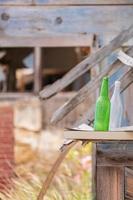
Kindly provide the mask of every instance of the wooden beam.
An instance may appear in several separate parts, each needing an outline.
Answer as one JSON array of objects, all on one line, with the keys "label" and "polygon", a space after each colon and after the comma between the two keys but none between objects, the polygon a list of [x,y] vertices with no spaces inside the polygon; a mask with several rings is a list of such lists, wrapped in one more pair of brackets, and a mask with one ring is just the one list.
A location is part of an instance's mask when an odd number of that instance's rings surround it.
[{"label": "wooden beam", "polygon": [[0,0],[0,5],[29,5],[33,4],[33,0]]},{"label": "wooden beam", "polygon": [[9,6],[16,5],[20,5],[18,6],[25,5],[132,5],[133,3],[133,1],[131,0],[0,0],[0,5],[11,5]]},{"label": "wooden beam", "polygon": [[9,35],[4,34],[4,36],[0,35],[0,47],[35,47],[33,46],[40,47],[77,47],[75,46],[83,47],[81,46],[87,47],[92,45],[92,41],[93,35],[91,34],[84,35],[76,33],[77,34],[63,34],[63,33],[60,35],[54,34],[56,35],[50,35],[52,34],[46,35],[44,32],[44,36],[40,35],[39,31],[37,31],[35,37],[35,34],[32,35],[28,37],[18,36],[16,37]]},{"label": "wooden beam", "polygon": [[[133,14],[132,10],[133,6],[17,6],[17,10],[15,6],[0,6],[0,14],[1,18],[0,25],[0,46],[5,47],[9,47],[13,46],[17,47],[22,46],[57,46],[90,46],[90,37],[95,33],[101,35],[111,35],[111,37],[116,36],[124,27],[125,29],[132,24]],[[127,13],[123,16],[123,13]]]},{"label": "wooden beam", "polygon": [[[90,105],[90,106],[86,113],[83,113],[83,115],[79,117],[79,119],[74,123],[74,127],[75,127],[83,123],[89,124],[91,121],[91,125],[93,124],[94,116],[95,103],[94,101],[92,105]],[[121,93],[123,93],[133,82],[133,70],[131,70],[125,74],[120,80],[122,84],[121,87]],[[115,65],[114,64],[114,69],[115,67],[116,66],[117,68],[117,65]],[[87,96],[88,102],[90,97],[88,98]],[[112,91],[112,88],[111,89]]]},{"label": "wooden beam", "polygon": [[35,0],[35,4],[38,5],[38,4],[41,5],[99,5],[103,4],[102,5],[106,4],[106,5],[110,4],[110,5],[114,4],[118,5],[122,4],[126,5],[129,4],[133,4],[133,1],[131,0]]},{"label": "wooden beam", "polygon": [[122,44],[128,40],[133,37],[133,24],[130,28],[122,32],[114,39],[107,45],[100,49],[94,54],[91,55],[84,60],[68,72],[63,78],[58,80],[53,84],[49,87],[43,89],[40,93],[40,97],[43,99],[49,98],[50,97],[54,95],[63,89],[83,74],[94,66],[112,53],[115,49],[119,48]]},{"label": "wooden beam", "polygon": [[131,132],[118,131],[116,132],[117,131],[106,132],[90,131],[64,131],[64,137],[65,139],[76,140],[87,140],[92,142],[109,141],[133,141],[133,131]]},{"label": "wooden beam", "polygon": [[97,166],[119,166],[123,167],[128,166],[133,166],[133,153],[132,155],[133,149],[133,141],[128,142],[126,141],[120,141],[122,142],[117,141],[115,142],[105,142],[97,143]]},{"label": "wooden beam", "polygon": [[[74,123],[74,127],[82,123],[87,123],[88,125],[91,121],[91,125],[93,124],[94,114],[95,105],[95,101],[94,99],[93,104],[90,104],[90,106],[87,112]],[[133,71],[132,69],[130,70],[126,73],[125,74],[125,75],[120,78],[121,84],[121,93],[123,93],[133,82]],[[91,95],[90,94],[87,98],[88,100],[88,102],[91,97]],[[111,87],[110,89],[112,92],[113,87]],[[93,92],[95,92],[94,90]],[[90,102],[92,102],[91,100]],[[100,83],[99,84],[100,86]]]},{"label": "wooden beam", "polygon": [[[55,112],[52,117],[51,122],[52,124],[56,124],[57,122],[61,120],[70,112],[78,105],[84,101],[85,99],[89,99],[91,95],[95,90],[98,87],[96,87],[99,83],[97,82],[101,81],[101,80],[103,76],[101,75],[97,77],[96,81],[93,82],[93,81],[84,86],[78,93],[77,95],[76,95],[58,109]],[[121,79],[122,79],[122,85],[121,87],[122,91],[126,89],[133,81],[133,69],[129,70],[128,71]],[[90,109],[92,114],[92,107],[94,111],[94,103]],[[107,74],[107,70],[105,74],[106,76]]]},{"label": "wooden beam", "polygon": [[[73,110],[73,109],[87,98],[89,102],[89,98],[91,98],[91,94],[96,90],[100,83],[102,78],[107,75],[108,75],[110,71],[114,68],[115,70],[117,69],[113,67],[116,66],[121,65],[119,61],[114,64],[116,65],[106,66],[106,68],[93,80],[92,80],[82,88],[79,91],[76,95],[69,100],[56,111],[53,115],[51,121],[51,123],[56,123],[66,116],[67,114]],[[133,71],[131,71],[126,74],[128,74],[125,80],[126,81],[133,80],[133,73],[130,73]],[[133,47],[130,52],[131,54],[132,56],[133,54]],[[125,71],[125,72],[129,70],[128,69],[126,66]],[[125,66],[127,65],[123,65],[123,67]],[[123,84],[124,84],[123,80],[122,83]],[[130,79],[129,77],[130,74]]]},{"label": "wooden beam", "polygon": [[2,92],[1,94],[0,92],[0,100],[1,102],[6,100],[10,100],[13,101],[17,99],[25,99],[29,98],[29,99],[34,97],[36,96],[32,93],[20,93],[14,92],[16,93],[12,92],[8,92],[6,93]]},{"label": "wooden beam", "polygon": [[34,92],[37,93],[40,91],[42,82],[41,80],[42,80],[41,65],[42,58],[41,56],[42,52],[40,47],[35,47],[34,50]]}]

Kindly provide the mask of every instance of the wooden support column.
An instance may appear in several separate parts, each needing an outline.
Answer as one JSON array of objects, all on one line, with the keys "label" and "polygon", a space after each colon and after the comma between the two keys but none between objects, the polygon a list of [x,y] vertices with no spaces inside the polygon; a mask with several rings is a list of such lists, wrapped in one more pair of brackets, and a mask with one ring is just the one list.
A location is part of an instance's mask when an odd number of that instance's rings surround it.
[{"label": "wooden support column", "polygon": [[[96,148],[96,153],[94,159],[96,159],[95,172],[95,176],[93,176],[96,188],[94,192],[94,199],[99,200],[132,200],[133,198],[133,142],[129,142],[125,141],[123,142],[103,143],[97,143]],[[95,198],[95,194],[96,192],[96,196]]]},{"label": "wooden support column", "polygon": [[96,190],[97,194],[96,196],[96,200],[125,200],[124,195],[124,168],[122,167],[109,167],[106,166],[102,167],[97,167],[97,185]]},{"label": "wooden support column", "polygon": [[42,56],[42,51],[41,47],[35,47],[34,50],[34,92],[37,93],[40,91],[42,82],[41,66]]}]

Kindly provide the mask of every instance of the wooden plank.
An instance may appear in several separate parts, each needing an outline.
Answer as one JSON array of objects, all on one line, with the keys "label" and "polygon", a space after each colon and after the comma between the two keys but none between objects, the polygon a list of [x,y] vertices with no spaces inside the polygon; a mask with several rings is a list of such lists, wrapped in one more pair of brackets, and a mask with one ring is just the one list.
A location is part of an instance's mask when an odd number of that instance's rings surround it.
[{"label": "wooden plank", "polygon": [[117,5],[122,4],[126,5],[129,4],[133,4],[133,0],[35,0],[35,4],[44,5],[48,5],[46,4],[51,5],[79,5],[77,4],[82,5],[98,5],[103,4],[101,5],[107,4],[105,5],[110,4],[115,4]]},{"label": "wooden plank", "polygon": [[96,200],[124,200],[124,172],[123,168],[107,167],[97,167],[97,195]]},{"label": "wooden plank", "polygon": [[[90,103],[90,108],[75,122],[73,127],[77,127],[79,125],[83,123],[89,124],[91,120],[92,123],[94,119],[94,114],[95,102],[93,102],[92,106]],[[122,84],[121,93],[123,93],[127,88],[128,87],[132,86],[133,78],[133,73],[132,75],[131,71],[127,73],[119,80],[123,83]],[[118,66],[117,67],[118,62],[117,62],[112,66],[114,66],[113,70],[117,70]],[[130,114],[130,109],[128,111]],[[88,98],[87,99],[90,101]],[[132,117],[131,120],[132,122]],[[91,123],[90,125],[92,125]],[[112,91],[112,88],[111,89]]]},{"label": "wooden plank", "polygon": [[133,4],[133,1],[131,0],[0,0],[0,5],[129,5]]},{"label": "wooden plank", "polygon": [[124,106],[125,112],[129,125],[132,125],[133,123],[133,113],[132,115],[133,111],[133,101],[130,100],[133,99],[133,91],[132,93],[133,89],[133,85],[132,83],[128,89],[127,87],[127,89],[124,93],[123,95],[124,99],[124,103],[125,105]]},{"label": "wooden plank", "polygon": [[[95,67],[92,67],[91,71],[90,69],[90,74],[91,80],[96,78],[99,74],[101,70],[102,62],[105,62],[103,61],[99,62]],[[100,42],[99,37],[95,34],[94,33],[93,43],[91,49],[91,54],[93,54],[97,52],[97,50],[101,49],[100,48]],[[100,88],[98,87],[95,91],[95,93],[93,95],[93,99],[97,99],[99,95],[99,92]],[[103,66],[105,66],[104,64]]]},{"label": "wooden plank", "polygon": [[131,5],[133,4],[133,0],[0,0],[0,5]]},{"label": "wooden plank", "polygon": [[0,0],[0,5],[29,5],[33,4],[33,0]]},{"label": "wooden plank", "polygon": [[44,99],[48,98],[57,93],[63,89],[87,71],[89,70],[98,63],[108,56],[115,50],[118,48],[125,42],[129,39],[133,37],[133,25],[128,29],[126,30],[121,33],[115,38],[107,45],[102,48],[96,52],[97,53],[91,55],[77,65],[66,74],[63,78],[58,80],[53,84],[40,92],[40,97]]},{"label": "wooden plank", "polygon": [[0,93],[0,100],[1,102],[6,100],[10,100],[13,101],[11,100],[21,99],[25,99],[30,98],[28,99],[35,97],[33,93],[19,93],[15,92],[17,93],[10,92],[12,93],[8,92],[6,93]]},{"label": "wooden plank", "polygon": [[133,141],[133,131],[131,132],[123,132],[125,131],[117,132],[119,131],[112,132],[114,131],[110,132],[106,132],[90,131],[65,131],[64,133],[64,137],[65,139],[82,140],[96,141],[121,141],[125,140],[129,141]]},{"label": "wooden plank", "polygon": [[[84,6],[43,6],[18,6],[16,10],[15,6],[1,6],[0,9],[1,20],[0,21],[0,46],[18,46],[34,46],[36,41],[36,46],[64,46],[68,46],[67,41],[70,46],[82,46],[89,46],[90,36],[95,33],[103,35],[110,34],[114,36],[122,30],[128,28],[132,24],[133,12],[132,13],[133,6]],[[63,42],[63,44],[60,43]]]},{"label": "wooden plank", "polygon": [[125,170],[125,200],[132,200],[133,198],[133,167],[131,168],[126,167]]},{"label": "wooden plank", "polygon": [[[73,97],[64,104],[58,109],[56,110],[51,119],[51,123],[55,124],[60,121],[69,113],[76,107],[86,99],[91,102],[90,100],[91,98],[91,94],[93,94],[94,93],[96,88],[99,87],[100,82],[103,76],[107,75],[108,73],[108,68],[95,79],[97,80],[93,82],[93,80],[86,85]],[[126,74],[126,71],[124,76],[119,80],[122,81],[121,90],[122,88],[121,92],[123,92],[133,81],[133,71],[132,69],[127,72]],[[93,114],[95,103],[95,99],[92,105],[90,105],[90,107],[89,112],[87,116],[90,115],[90,111],[92,115]],[[91,120],[90,117],[89,119]]]},{"label": "wooden plank", "polygon": [[[87,111],[80,116],[78,120],[74,123],[73,127],[77,127],[79,125],[83,123],[89,124],[90,120],[92,123],[89,125],[92,125],[94,119],[94,115],[95,101],[93,100],[93,104],[91,103],[89,105],[89,107]],[[126,73],[125,76],[121,77],[120,80],[122,83],[121,93],[125,91],[130,84],[133,85],[131,84],[132,82],[132,75],[129,71],[129,73]],[[109,77],[112,73],[113,74],[122,67],[120,64],[121,63],[117,60],[116,59],[112,60],[112,67],[110,67],[110,72],[109,70],[108,75]],[[133,53],[131,49],[130,48],[125,52],[130,55]],[[87,97],[87,101],[90,102],[92,102],[91,99],[91,97],[94,95],[90,95]],[[100,81],[99,84],[98,83],[97,88],[101,87],[100,86]],[[111,89],[110,93],[112,94],[112,90],[113,86],[112,88],[111,86],[110,91]],[[96,90],[92,91],[95,92],[95,91]],[[106,69],[106,66],[105,67]]]},{"label": "wooden plank", "polygon": [[40,47],[35,47],[34,50],[34,91],[35,93],[39,93],[39,92],[41,88],[42,77],[41,66],[42,56],[42,52]]},{"label": "wooden plank", "polygon": [[97,166],[129,166],[133,166],[133,142],[125,142],[127,141],[120,142],[116,141],[118,142],[102,143],[98,143],[97,146]]},{"label": "wooden plank", "polygon": [[1,34],[0,39],[0,47],[32,47],[36,46],[37,47],[71,47],[82,46],[86,47],[91,46],[92,42],[92,38],[93,38],[91,34],[84,36],[86,35],[74,34],[76,35],[68,34],[63,34],[59,36],[59,35],[56,34],[52,36],[50,32],[49,35],[44,34],[44,36],[40,35],[39,31],[36,31],[36,37],[34,33],[30,36],[28,37],[18,36],[16,37],[3,34],[5,35],[3,37]]},{"label": "wooden plank", "polygon": [[[52,117],[51,122],[52,123],[54,124],[61,120],[70,112],[77,106],[81,103],[86,99],[89,99],[91,95],[99,85],[99,84],[103,77],[107,75],[111,70],[112,67],[113,69],[113,66],[107,66],[100,75],[98,75],[96,79],[91,81],[82,88],[79,91],[76,95],[69,100],[57,110],[55,112]],[[127,85],[128,80],[130,85],[133,79],[133,70],[127,72],[125,70],[125,76],[121,79],[125,79],[122,82],[123,86],[125,84]]]},{"label": "wooden plank", "polygon": [[[74,122],[73,127],[75,127],[80,124],[85,123],[90,124],[92,126],[94,122],[94,115],[95,105],[95,101],[94,99],[92,104],[91,95],[88,95],[86,99],[87,102],[87,99],[90,103],[88,107],[90,108],[83,114],[82,118],[82,120],[80,116],[78,120],[75,120],[75,124]],[[122,82],[121,89],[121,93],[123,93],[127,88],[128,87],[133,83],[133,70],[129,71],[124,75],[124,76],[120,78],[121,84]],[[111,87],[111,91],[112,93],[112,88],[114,87]],[[130,110],[130,108],[128,111],[129,114]],[[95,92],[94,90],[93,92]]]}]

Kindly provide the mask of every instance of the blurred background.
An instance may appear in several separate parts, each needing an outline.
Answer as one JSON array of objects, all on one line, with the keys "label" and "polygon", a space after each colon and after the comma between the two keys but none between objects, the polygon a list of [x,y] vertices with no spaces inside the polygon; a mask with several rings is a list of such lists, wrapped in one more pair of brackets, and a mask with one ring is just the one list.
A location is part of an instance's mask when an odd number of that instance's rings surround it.
[{"label": "blurred background", "polygon": [[[121,31],[127,28],[132,24],[133,14],[133,2],[130,0],[115,1],[111,0],[106,1],[102,0],[97,1],[83,0],[18,0],[0,0],[0,140],[1,151],[0,158],[0,187],[6,189],[0,195],[2,200],[35,200],[43,182],[57,157],[59,153],[59,149],[63,142],[63,128],[75,126],[75,122],[82,119],[84,114],[89,110],[94,119],[94,111],[91,112],[91,108],[94,104],[99,93],[99,87],[90,95],[89,99],[82,103],[60,122],[54,127],[50,125],[50,120],[54,112],[62,105],[71,98],[87,83],[91,80],[95,80],[105,66],[107,66],[116,60],[116,54],[112,54],[83,75],[58,94],[47,100],[41,101],[38,97],[40,91],[62,77],[75,66],[87,57],[111,41]],[[46,200],[92,200],[91,186],[92,168],[92,144],[90,143],[83,147],[79,143],[75,148],[71,150],[57,173],[55,178],[46,196]],[[129,87],[122,95],[124,107],[123,125],[131,125],[133,122],[133,117],[132,113],[133,109],[132,100],[133,96],[132,83]],[[110,78],[110,86],[122,75],[124,69],[116,71]],[[122,51],[132,46],[132,40],[121,47]],[[8,179],[12,178],[13,189],[7,187]]]}]

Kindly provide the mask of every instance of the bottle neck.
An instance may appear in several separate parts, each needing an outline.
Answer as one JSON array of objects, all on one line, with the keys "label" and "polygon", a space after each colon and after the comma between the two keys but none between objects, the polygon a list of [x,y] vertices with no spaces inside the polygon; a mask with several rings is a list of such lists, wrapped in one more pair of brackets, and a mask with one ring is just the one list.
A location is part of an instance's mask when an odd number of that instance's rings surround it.
[{"label": "bottle neck", "polygon": [[100,96],[107,97],[109,96],[109,88],[108,79],[109,78],[105,77],[102,82],[101,91],[100,92]]},{"label": "bottle neck", "polygon": [[116,81],[118,82],[115,82],[114,95],[120,94],[120,82]]}]

